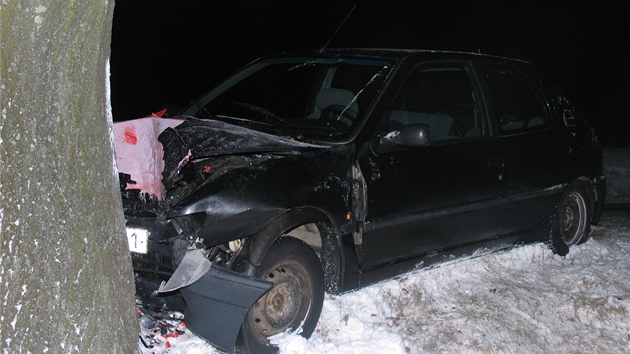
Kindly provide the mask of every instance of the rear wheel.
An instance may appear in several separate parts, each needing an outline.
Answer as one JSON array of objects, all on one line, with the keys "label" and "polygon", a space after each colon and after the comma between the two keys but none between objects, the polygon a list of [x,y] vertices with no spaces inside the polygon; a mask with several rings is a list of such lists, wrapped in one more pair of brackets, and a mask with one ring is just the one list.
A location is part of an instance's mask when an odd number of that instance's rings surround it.
[{"label": "rear wheel", "polygon": [[584,186],[580,184],[573,184],[565,192],[558,207],[557,214],[553,224],[552,237],[552,241],[554,245],[554,250],[561,255],[568,253],[568,247],[573,245],[580,244],[588,240],[590,232],[590,212],[588,195]]},{"label": "rear wheel", "polygon": [[283,237],[275,242],[267,252],[260,266],[256,269],[255,277],[271,282],[275,285],[254,304],[245,317],[241,330],[242,344],[244,351],[253,353],[274,352],[278,349],[270,345],[267,338],[276,334],[288,331],[301,330],[300,334],[307,338],[312,334],[318,321],[322,308],[324,293],[324,279],[322,267],[316,254],[308,245],[300,240],[289,237]]}]

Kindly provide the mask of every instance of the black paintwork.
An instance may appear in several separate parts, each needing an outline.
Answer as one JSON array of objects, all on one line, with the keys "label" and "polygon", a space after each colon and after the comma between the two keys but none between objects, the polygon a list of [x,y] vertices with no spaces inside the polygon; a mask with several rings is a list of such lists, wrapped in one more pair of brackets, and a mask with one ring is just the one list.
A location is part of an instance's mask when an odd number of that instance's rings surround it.
[{"label": "black paintwork", "polygon": [[[287,57],[370,59],[389,63],[378,75],[378,87],[372,89],[373,102],[360,102],[363,110],[351,128],[341,133],[315,137],[303,136],[298,129],[285,129],[280,133],[270,128],[271,123],[252,125],[250,121],[237,121],[190,118],[177,128],[167,130],[159,137],[164,147],[166,199],[160,203],[145,203],[143,208],[131,197],[125,200],[128,224],[152,228],[149,256],[134,255],[134,264],[139,277],[165,278],[179,262],[187,246],[214,248],[226,255],[213,260],[220,266],[250,275],[275,239],[297,226],[314,223],[320,226],[322,254],[328,291],[339,292],[353,289],[411,269],[419,264],[429,265],[451,255],[468,254],[479,248],[500,248],[517,243],[548,240],[555,209],[566,186],[579,180],[590,193],[593,222],[597,222],[605,191],[600,146],[595,134],[576,109],[547,78],[526,62],[483,55],[445,52],[389,50],[327,50],[322,53],[303,53],[273,57],[275,61]],[[485,135],[433,141],[428,126],[421,124],[395,138],[386,135],[394,131],[382,123],[414,67],[432,68],[450,64],[468,76],[475,96],[475,119],[484,122]],[[541,115],[548,120],[543,124],[513,132],[503,130],[488,87],[488,77],[481,69],[485,64],[498,65],[518,73],[544,105]],[[239,254],[228,251],[225,244],[233,240],[244,240]],[[204,116],[196,104],[182,112]],[[147,304],[158,303],[154,299],[144,299]]]}]

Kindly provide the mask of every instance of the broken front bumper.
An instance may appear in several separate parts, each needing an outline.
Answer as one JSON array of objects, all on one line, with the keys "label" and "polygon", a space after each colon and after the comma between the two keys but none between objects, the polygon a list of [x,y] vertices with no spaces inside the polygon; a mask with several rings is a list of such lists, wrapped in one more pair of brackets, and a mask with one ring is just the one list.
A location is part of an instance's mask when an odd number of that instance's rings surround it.
[{"label": "broken front bumper", "polygon": [[171,295],[179,291],[185,302],[185,322],[190,330],[223,351],[232,352],[235,348],[237,339],[243,319],[250,308],[260,297],[272,287],[272,283],[250,277],[213,265],[206,257],[206,253],[201,250],[192,250],[186,254],[177,268],[168,281],[162,284],[157,291],[158,294]]},{"label": "broken front bumper", "polygon": [[266,282],[218,267],[213,266],[196,281],[177,290],[156,296],[156,291],[160,285],[154,281],[148,281],[142,278],[136,278],[137,296],[151,304],[159,303],[168,309],[184,312],[186,325],[193,333],[206,340],[216,347],[227,352],[234,352],[242,321],[253,304],[266,292],[272,287],[272,283]]},{"label": "broken front bumper", "polygon": [[247,277],[241,274],[217,267],[211,267],[199,280],[179,290],[186,303],[185,320],[187,326],[192,332],[206,340],[223,351],[233,352],[243,319],[251,306],[266,292],[274,285],[258,279]]},{"label": "broken front bumper", "polygon": [[[223,351],[230,352],[234,351],[242,322],[249,309],[261,296],[273,286],[271,283],[243,275],[212,264],[202,249],[187,250],[188,239],[174,237],[178,234],[171,223],[156,217],[128,217],[127,229],[134,268],[136,275],[136,295],[144,306],[180,311],[184,312],[186,325],[191,331]],[[177,253],[184,253],[178,261]],[[185,229],[183,235],[192,234]],[[181,243],[176,247],[173,243]],[[147,252],[142,254],[138,250]]]}]

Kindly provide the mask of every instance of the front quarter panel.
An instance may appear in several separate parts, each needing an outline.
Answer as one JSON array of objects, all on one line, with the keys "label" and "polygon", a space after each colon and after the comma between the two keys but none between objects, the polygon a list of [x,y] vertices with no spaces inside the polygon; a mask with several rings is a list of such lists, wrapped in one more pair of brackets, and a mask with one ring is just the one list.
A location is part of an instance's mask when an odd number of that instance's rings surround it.
[{"label": "front quarter panel", "polygon": [[[206,215],[204,223],[199,235],[207,245],[215,245],[235,239],[251,236],[284,213],[295,208],[312,207],[321,210],[330,217],[333,225],[339,227],[350,209],[349,204],[350,185],[348,179],[348,171],[350,167],[351,148],[344,146],[324,148],[315,148],[294,153],[276,154],[272,153],[240,156],[248,163],[242,163],[233,168],[218,172],[218,176],[198,183],[196,188],[190,188],[189,194],[173,207],[169,218],[202,213]],[[203,165],[213,169],[213,161],[220,161],[222,156],[204,160]]]}]

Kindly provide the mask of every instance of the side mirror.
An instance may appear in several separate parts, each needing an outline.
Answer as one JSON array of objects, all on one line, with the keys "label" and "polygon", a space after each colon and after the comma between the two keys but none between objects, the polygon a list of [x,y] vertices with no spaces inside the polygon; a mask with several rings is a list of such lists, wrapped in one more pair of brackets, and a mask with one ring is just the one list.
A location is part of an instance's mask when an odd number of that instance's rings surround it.
[{"label": "side mirror", "polygon": [[389,150],[397,148],[416,148],[429,146],[431,143],[431,131],[428,125],[423,123],[415,123],[413,124],[406,125],[399,129],[395,130],[379,135],[376,140],[376,150]]}]

